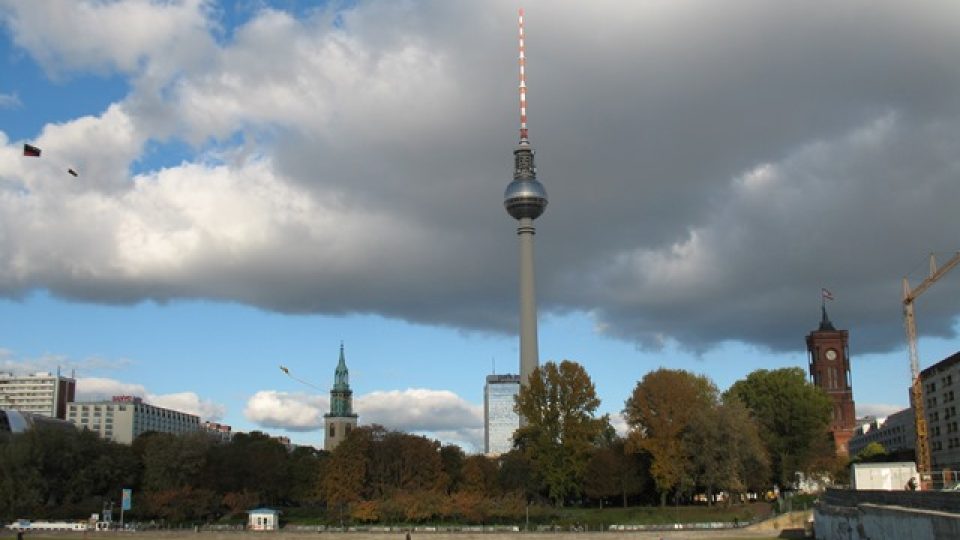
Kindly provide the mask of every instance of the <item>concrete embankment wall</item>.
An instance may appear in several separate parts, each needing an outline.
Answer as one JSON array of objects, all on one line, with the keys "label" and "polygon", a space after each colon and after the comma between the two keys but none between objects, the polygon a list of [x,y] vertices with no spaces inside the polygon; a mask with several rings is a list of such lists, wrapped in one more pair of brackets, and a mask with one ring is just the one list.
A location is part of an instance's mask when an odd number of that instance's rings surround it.
[{"label": "concrete embankment wall", "polygon": [[960,539],[960,494],[953,493],[869,492],[831,490],[823,496],[819,505],[814,511],[814,529],[817,540],[915,540]]}]

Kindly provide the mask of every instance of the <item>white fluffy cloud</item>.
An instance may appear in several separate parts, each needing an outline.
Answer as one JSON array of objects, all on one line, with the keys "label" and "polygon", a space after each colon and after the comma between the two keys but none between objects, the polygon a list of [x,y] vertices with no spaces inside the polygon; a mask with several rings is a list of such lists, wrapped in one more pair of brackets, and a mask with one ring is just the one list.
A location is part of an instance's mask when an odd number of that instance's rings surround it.
[{"label": "white fluffy cloud", "polygon": [[629,427],[627,423],[625,418],[622,413],[615,413],[610,415],[610,422],[612,426],[615,430],[618,435],[622,437],[626,437],[629,432]]},{"label": "white fluffy cloud", "polygon": [[[483,431],[483,415],[481,407],[471,404],[450,391],[423,389],[409,389],[401,391],[375,392],[354,398],[354,409],[362,425],[379,424],[388,429],[421,434],[437,438],[445,442],[458,444],[472,450],[482,449]],[[249,398],[244,413],[247,419],[265,428],[278,428],[294,431],[306,431],[323,429],[323,414],[329,410],[329,399],[321,396],[265,390],[258,392]]]},{"label": "white fluffy cloud", "polygon": [[109,378],[87,377],[77,378],[76,400],[81,401],[93,401],[108,400],[117,395],[130,395],[140,397],[149,404],[196,415],[203,420],[218,421],[226,414],[226,406],[202,398],[193,392],[185,392],[166,394],[154,394],[149,392],[146,387],[140,384],[128,383]]},{"label": "white fluffy cloud", "polygon": [[450,391],[415,388],[411,389],[373,392],[356,398],[356,409],[364,416],[364,423],[380,424],[390,428],[413,432],[449,430],[464,428],[469,429],[483,427],[483,413],[481,407],[472,404]]},{"label": "white fluffy cloud", "polygon": [[279,428],[294,431],[307,431],[321,429],[323,425],[323,413],[329,409],[328,399],[320,396],[264,390],[256,393],[248,399],[244,414],[247,419],[265,428]]},{"label": "white fluffy cloud", "polygon": [[[514,226],[499,205],[508,178],[516,124],[514,3],[506,2],[433,4],[366,2],[293,14],[277,9],[250,10],[245,23],[221,36],[221,11],[212,1],[5,2],[3,21],[17,44],[52,73],[108,71],[129,77],[130,94],[102,111],[48,125],[33,138],[44,148],[44,159],[24,162],[18,144],[0,132],[0,294],[13,296],[35,288],[93,302],[135,302],[143,299],[208,298],[242,302],[282,312],[367,313],[468,329],[513,331],[516,327]],[[827,287],[838,297],[831,312],[860,352],[900,347],[899,276],[915,267],[927,251],[954,251],[960,220],[950,203],[960,197],[956,140],[960,139],[960,81],[946,52],[960,48],[953,1],[927,2],[922,9],[891,0],[871,3],[870,15],[797,1],[738,0],[731,2],[596,4],[533,1],[527,6],[530,121],[540,174],[552,199],[537,234],[538,296],[546,312],[589,311],[605,333],[649,347],[672,341],[699,351],[730,340],[783,350],[803,347],[797,337],[816,323],[819,288]],[[957,307],[935,299],[924,306],[924,334],[952,335]],[[136,170],[148,147],[187,142],[190,154],[150,170]],[[960,291],[956,282],[937,284],[943,298]],[[67,165],[82,170],[76,181],[63,175]]]},{"label": "white fluffy cloud", "polygon": [[866,403],[862,404],[857,402],[856,407],[856,413],[858,417],[872,416],[883,417],[891,415],[904,409],[904,407],[902,406],[886,404]]},{"label": "white fluffy cloud", "polygon": [[190,51],[207,45],[212,41],[208,34],[205,6],[210,3],[205,0],[180,0],[169,2],[158,2],[149,0],[62,2],[47,0],[25,3],[14,0],[3,0],[0,4],[3,8],[2,17],[12,32],[16,41],[33,55],[41,65],[53,72],[88,69],[101,70],[113,69],[129,72],[137,71],[143,64],[158,60],[163,55],[173,55],[182,61],[187,59]]}]

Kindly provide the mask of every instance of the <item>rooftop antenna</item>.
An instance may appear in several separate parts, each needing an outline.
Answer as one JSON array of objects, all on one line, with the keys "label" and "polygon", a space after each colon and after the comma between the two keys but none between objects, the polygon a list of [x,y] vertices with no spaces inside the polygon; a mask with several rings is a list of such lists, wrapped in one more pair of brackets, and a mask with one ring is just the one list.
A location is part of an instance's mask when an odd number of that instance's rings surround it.
[{"label": "rooftop antenna", "polygon": [[526,87],[525,64],[525,48],[524,25],[524,9],[520,7],[518,16],[519,40],[519,56],[518,60],[519,68],[519,88],[520,110],[520,144],[528,143],[528,134],[526,108]]}]

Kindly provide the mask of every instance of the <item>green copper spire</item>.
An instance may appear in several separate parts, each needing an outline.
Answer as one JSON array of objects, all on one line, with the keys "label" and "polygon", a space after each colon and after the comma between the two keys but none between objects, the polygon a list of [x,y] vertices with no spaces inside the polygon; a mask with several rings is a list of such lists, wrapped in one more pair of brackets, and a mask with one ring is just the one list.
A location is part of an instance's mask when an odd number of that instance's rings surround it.
[{"label": "green copper spire", "polygon": [[334,390],[349,390],[349,376],[345,361],[344,348],[343,344],[341,341],[340,350],[339,361],[335,371],[335,377]]},{"label": "green copper spire", "polygon": [[331,391],[330,406],[330,413],[325,416],[332,417],[351,417],[355,416],[352,412],[352,392],[349,386],[349,375],[345,360],[344,347],[341,341],[339,360],[335,372],[335,380],[334,385]]}]

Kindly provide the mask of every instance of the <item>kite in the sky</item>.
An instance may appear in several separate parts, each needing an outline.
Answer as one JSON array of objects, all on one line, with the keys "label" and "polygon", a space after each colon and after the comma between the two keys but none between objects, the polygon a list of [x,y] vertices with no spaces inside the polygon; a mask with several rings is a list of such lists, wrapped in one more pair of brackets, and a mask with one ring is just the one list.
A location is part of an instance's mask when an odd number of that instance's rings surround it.
[{"label": "kite in the sky", "polygon": [[[23,156],[28,157],[40,157],[42,150],[38,147],[28,144],[24,143],[23,148]],[[80,175],[75,168],[68,168],[67,173],[74,177],[78,177]]]}]

